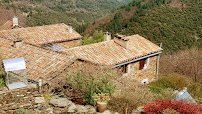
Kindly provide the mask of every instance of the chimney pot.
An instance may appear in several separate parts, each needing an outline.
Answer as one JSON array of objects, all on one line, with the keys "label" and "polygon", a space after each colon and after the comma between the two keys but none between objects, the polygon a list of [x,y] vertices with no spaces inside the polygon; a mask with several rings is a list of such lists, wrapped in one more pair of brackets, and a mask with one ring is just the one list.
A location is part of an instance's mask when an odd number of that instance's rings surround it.
[{"label": "chimney pot", "polygon": [[72,24],[70,23],[68,24],[69,28],[68,30],[70,34],[71,32],[72,34]]},{"label": "chimney pot", "polygon": [[13,46],[17,48],[21,46],[23,44],[23,40],[21,39],[15,39],[17,40],[13,40]]},{"label": "chimney pot", "polygon": [[107,32],[105,32],[104,35],[104,41],[110,41],[111,39],[111,33]]},{"label": "chimney pot", "polygon": [[18,25],[18,19],[15,15],[13,18],[13,26]]}]

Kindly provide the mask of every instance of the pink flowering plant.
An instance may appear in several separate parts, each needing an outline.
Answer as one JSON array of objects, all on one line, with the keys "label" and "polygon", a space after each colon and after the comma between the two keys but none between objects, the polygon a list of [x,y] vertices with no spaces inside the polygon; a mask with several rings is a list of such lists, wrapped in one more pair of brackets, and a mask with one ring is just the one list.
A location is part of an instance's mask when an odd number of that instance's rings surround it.
[{"label": "pink flowering plant", "polygon": [[176,111],[181,114],[201,114],[202,110],[202,108],[200,108],[198,104],[193,103],[185,102],[181,100],[177,101],[178,100],[173,101],[169,100],[170,101],[160,100],[155,100],[155,101],[144,106],[144,112],[147,114],[162,114],[163,110],[168,109],[174,109]]}]

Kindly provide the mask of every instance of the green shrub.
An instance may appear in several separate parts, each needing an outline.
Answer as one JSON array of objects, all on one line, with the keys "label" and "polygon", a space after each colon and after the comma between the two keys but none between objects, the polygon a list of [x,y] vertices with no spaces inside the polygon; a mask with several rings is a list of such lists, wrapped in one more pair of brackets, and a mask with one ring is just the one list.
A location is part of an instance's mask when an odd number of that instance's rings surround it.
[{"label": "green shrub", "polygon": [[175,89],[180,90],[184,88],[182,87],[187,87],[188,91],[192,97],[196,98],[201,97],[202,97],[202,93],[201,89],[202,85],[201,83],[195,82],[190,78],[188,78],[184,76],[176,74],[171,74],[173,75],[161,76],[160,76],[158,80],[154,82],[152,82],[147,85],[150,90],[155,93],[162,93],[162,91],[163,91],[167,88]]},{"label": "green shrub", "polygon": [[93,76],[81,76],[81,73],[77,73],[77,75],[75,76],[70,75],[67,79],[70,83],[71,84],[73,85],[80,90],[81,90],[85,98],[84,97],[84,102],[88,104],[95,104],[95,102],[93,98],[94,95],[98,93],[109,93],[113,92],[116,86],[116,85],[111,82],[110,81],[110,80],[112,76],[110,75],[103,75],[105,76],[100,79],[97,79]]},{"label": "green shrub", "polygon": [[43,96],[45,100],[50,101],[51,100],[51,96],[47,93],[45,92],[44,91]]},{"label": "green shrub", "polygon": [[165,89],[167,88],[178,89],[178,90],[182,89],[182,88],[187,86],[187,84],[186,80],[184,76],[181,76],[177,74],[171,74],[173,75],[163,76],[159,77],[157,81],[149,83],[148,86],[151,91],[155,93],[159,93]]},{"label": "green shrub", "polygon": [[0,87],[4,87],[5,85],[5,79],[3,78],[5,78],[2,72],[0,72]]},{"label": "green shrub", "polygon": [[202,87],[202,84],[200,83],[192,82],[194,83],[190,83],[190,85],[188,87],[188,91],[192,97],[193,96],[194,98],[198,98],[201,97],[202,99],[202,89],[201,91]]}]

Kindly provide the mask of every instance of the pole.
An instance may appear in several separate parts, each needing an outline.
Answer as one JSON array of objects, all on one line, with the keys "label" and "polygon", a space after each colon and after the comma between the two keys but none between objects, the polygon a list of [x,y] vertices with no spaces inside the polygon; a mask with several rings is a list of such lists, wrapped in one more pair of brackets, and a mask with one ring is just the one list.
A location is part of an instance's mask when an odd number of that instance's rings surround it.
[{"label": "pole", "polygon": [[[156,80],[157,82],[158,74],[158,61],[160,57],[160,53],[157,57],[156,70]],[[162,46],[162,41],[160,44],[160,49]]]}]

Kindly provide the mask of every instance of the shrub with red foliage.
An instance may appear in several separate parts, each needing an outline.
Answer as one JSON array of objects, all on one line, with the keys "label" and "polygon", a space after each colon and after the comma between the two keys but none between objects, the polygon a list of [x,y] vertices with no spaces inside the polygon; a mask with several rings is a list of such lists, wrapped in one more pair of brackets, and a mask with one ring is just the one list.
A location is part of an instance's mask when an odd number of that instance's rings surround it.
[{"label": "shrub with red foliage", "polygon": [[181,100],[177,101],[178,100],[173,101],[169,100],[170,101],[159,100],[155,100],[155,101],[144,106],[144,112],[147,114],[160,114],[164,111],[163,110],[170,108],[168,109],[173,109],[180,113],[181,114],[201,114],[202,108],[200,108],[198,104],[193,103],[185,102]]}]

